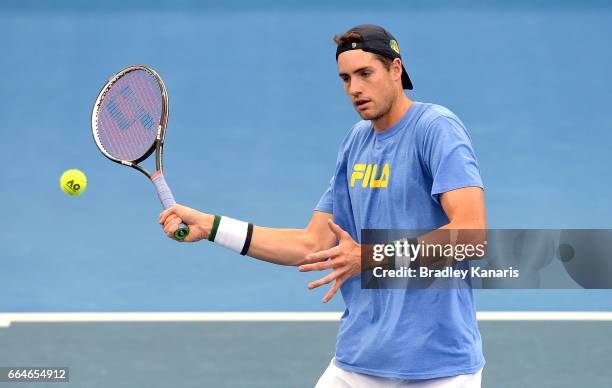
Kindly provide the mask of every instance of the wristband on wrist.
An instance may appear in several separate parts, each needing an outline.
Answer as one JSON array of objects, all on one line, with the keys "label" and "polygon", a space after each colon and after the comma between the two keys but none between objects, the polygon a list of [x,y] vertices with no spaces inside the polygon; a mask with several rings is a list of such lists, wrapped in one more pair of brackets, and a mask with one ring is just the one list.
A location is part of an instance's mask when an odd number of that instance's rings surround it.
[{"label": "wristband on wrist", "polygon": [[[410,254],[406,254],[401,256],[395,255],[393,258],[393,262],[389,262],[391,268],[399,269],[402,268],[418,268],[420,265],[420,258],[418,254],[411,260]],[[419,243],[418,242],[417,238],[406,238],[398,241],[404,242],[405,240],[408,244],[408,247],[417,247]],[[411,252],[415,252],[412,250],[417,248],[409,248]]]},{"label": "wristband on wrist", "polygon": [[208,240],[218,244],[243,255],[247,254],[250,246],[253,230],[253,224],[227,217],[215,215],[212,228]]}]

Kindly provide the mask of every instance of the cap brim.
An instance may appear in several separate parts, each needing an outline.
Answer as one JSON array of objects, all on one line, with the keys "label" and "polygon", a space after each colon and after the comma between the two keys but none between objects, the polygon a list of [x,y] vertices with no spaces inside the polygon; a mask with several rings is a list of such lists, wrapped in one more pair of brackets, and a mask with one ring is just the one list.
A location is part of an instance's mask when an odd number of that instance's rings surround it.
[{"label": "cap brim", "polygon": [[403,89],[407,89],[411,90],[413,89],[413,85],[410,79],[406,70],[402,64],[402,83]]}]

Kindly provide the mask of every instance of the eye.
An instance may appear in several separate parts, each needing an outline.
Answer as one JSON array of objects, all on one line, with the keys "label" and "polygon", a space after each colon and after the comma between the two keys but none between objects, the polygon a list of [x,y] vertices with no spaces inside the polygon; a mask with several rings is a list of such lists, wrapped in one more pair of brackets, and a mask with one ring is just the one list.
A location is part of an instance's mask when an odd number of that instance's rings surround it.
[{"label": "eye", "polygon": [[362,71],[361,74],[362,77],[367,78],[371,75],[371,72],[366,70],[367,71]]}]

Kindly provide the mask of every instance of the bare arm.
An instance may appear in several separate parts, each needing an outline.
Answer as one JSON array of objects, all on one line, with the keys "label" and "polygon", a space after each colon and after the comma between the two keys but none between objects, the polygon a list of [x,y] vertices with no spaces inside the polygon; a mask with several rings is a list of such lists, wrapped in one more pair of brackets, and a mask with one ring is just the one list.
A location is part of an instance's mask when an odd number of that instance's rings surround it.
[{"label": "bare arm", "polygon": [[[474,246],[482,244],[486,241],[486,214],[484,196],[483,190],[479,187],[465,187],[440,194],[440,202],[450,222],[438,229],[437,229],[418,237],[418,241],[424,244],[468,244]],[[421,253],[419,263],[424,266],[438,266],[449,265],[454,258],[436,255],[427,256]],[[479,258],[474,255],[473,259]]]},{"label": "bare arm", "polygon": [[[311,253],[333,247],[336,243],[336,235],[328,228],[327,220],[332,218],[332,214],[315,211],[307,227],[303,229],[292,229],[270,228],[254,226],[250,246],[247,254],[252,257],[277,264],[297,266],[308,262],[306,256]],[[193,242],[208,238],[211,232],[214,216],[180,205],[175,206],[161,213],[159,221],[167,235],[172,238],[173,232],[182,221],[190,228],[190,233],[184,241]]]},{"label": "bare arm", "polygon": [[[362,245],[355,242],[350,235],[333,222],[329,222],[330,227],[336,235],[339,242],[338,246],[308,255],[308,259],[311,263],[300,266],[300,271],[307,272],[331,269],[333,271],[320,279],[309,284],[309,288],[315,288],[333,282],[334,284],[323,298],[323,302],[329,301],[345,281],[361,272],[361,257]],[[441,228],[418,238],[424,240],[429,244],[441,238],[448,240],[448,230],[474,229],[485,232],[486,226],[486,215],[483,189],[477,187],[466,187],[441,194],[440,202],[450,222]],[[474,243],[482,239],[485,233],[478,233],[472,234],[468,233],[469,242]],[[447,229],[442,233],[435,233],[441,229]],[[463,242],[459,239],[455,242]]]},{"label": "bare arm", "polygon": [[484,196],[484,191],[479,187],[467,187],[443,193],[440,196],[440,202],[450,222],[441,229],[486,229],[486,216]]},{"label": "bare arm", "polygon": [[279,264],[288,265],[300,265],[307,262],[306,257],[310,253],[330,248],[336,244],[336,237],[330,230],[327,224],[327,220],[332,218],[332,214],[315,211],[307,227],[303,229],[281,229],[261,227],[258,226],[254,228],[252,240],[248,255],[255,258]]}]

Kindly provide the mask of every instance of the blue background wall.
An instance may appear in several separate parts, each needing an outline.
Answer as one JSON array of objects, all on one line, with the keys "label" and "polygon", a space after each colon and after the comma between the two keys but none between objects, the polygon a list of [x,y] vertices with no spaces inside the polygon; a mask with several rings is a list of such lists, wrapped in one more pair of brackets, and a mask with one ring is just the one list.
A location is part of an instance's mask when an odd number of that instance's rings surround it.
[{"label": "blue background wall", "polygon": [[[50,2],[29,1],[0,4],[0,54],[0,130],[0,212],[3,225],[0,235],[0,311],[279,310],[340,310],[344,306],[338,296],[327,306],[319,301],[326,290],[308,291],[305,285],[314,277],[236,255],[210,244],[180,245],[165,238],[156,221],[161,208],[150,183],[135,171],[112,164],[100,155],[90,136],[91,105],[106,78],[131,63],[147,63],[162,75],[170,92],[170,119],[166,147],[166,174],[179,202],[210,212],[232,216],[268,226],[304,227],[332,172],[339,142],[358,117],[345,97],[336,71],[332,36],[363,22],[382,24],[398,38],[406,65],[416,86],[410,98],[445,105],[462,118],[471,133],[485,180],[490,227],[577,228],[610,227],[612,121],[610,111],[612,8],[604,2],[491,2],[381,3],[376,7],[360,1],[314,2],[175,2]],[[479,309],[611,309],[610,293],[603,291],[539,291],[477,291]],[[79,168],[87,173],[90,184],[82,197],[67,197],[58,188],[59,175],[68,168]]]}]

